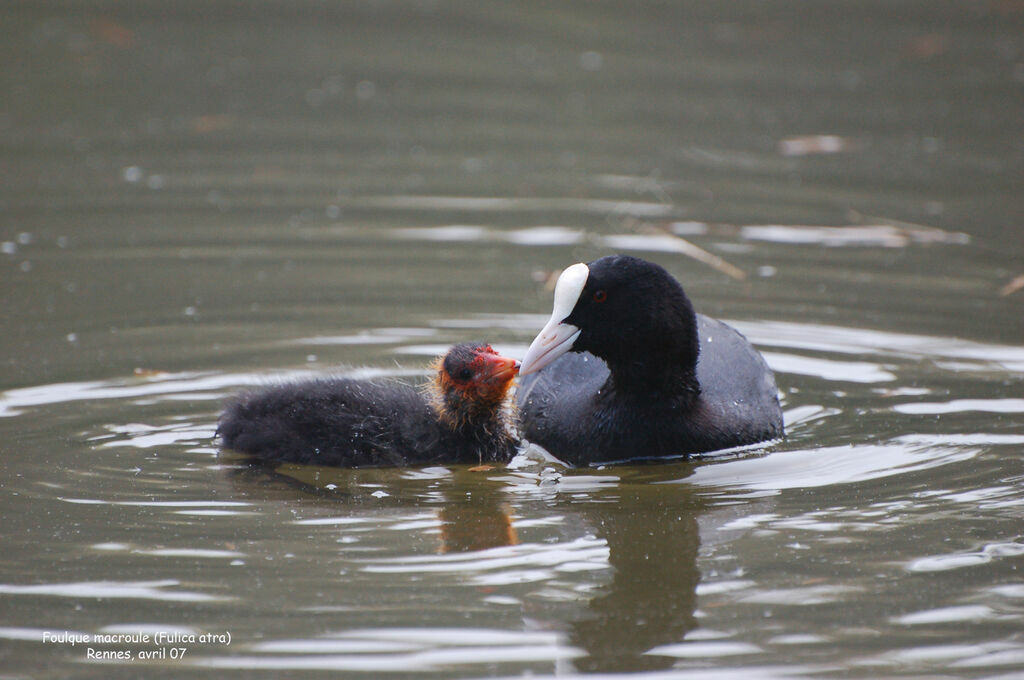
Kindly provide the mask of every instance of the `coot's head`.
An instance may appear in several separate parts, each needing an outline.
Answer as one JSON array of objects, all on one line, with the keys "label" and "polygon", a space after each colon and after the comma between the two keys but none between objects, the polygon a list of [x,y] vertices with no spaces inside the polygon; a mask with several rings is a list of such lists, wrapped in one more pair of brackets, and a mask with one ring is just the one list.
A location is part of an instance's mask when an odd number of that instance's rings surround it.
[{"label": "coot's head", "polygon": [[556,283],[552,316],[528,349],[519,372],[524,375],[538,371],[569,351],[587,351],[605,360],[621,387],[659,381],[659,376],[693,373],[699,348],[694,311],[680,284],[662,266],[634,257],[618,255],[604,257],[587,264],[574,264],[563,271]]},{"label": "coot's head", "polygon": [[436,407],[442,419],[454,427],[458,427],[478,421],[495,417],[499,414],[519,367],[519,361],[499,355],[490,345],[482,343],[462,343],[454,346],[443,356],[436,361],[436,376],[432,383]]}]

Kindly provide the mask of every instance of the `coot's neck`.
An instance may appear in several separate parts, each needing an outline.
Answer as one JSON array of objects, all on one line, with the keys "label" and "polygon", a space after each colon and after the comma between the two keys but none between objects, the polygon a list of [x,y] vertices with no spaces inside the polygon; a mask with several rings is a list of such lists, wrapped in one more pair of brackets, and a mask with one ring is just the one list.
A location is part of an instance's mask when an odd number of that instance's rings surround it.
[{"label": "coot's neck", "polygon": [[611,373],[607,387],[613,392],[632,403],[664,406],[675,409],[692,407],[698,401],[700,390],[696,369],[700,348],[697,317],[689,300],[678,283],[667,275],[648,285],[653,289],[644,292],[634,310],[629,310],[619,332],[584,339],[585,347],[604,359]]},{"label": "coot's neck", "polygon": [[692,360],[676,357],[644,357],[642,361],[608,362],[610,375],[601,391],[609,397],[624,398],[634,402],[660,404],[673,408],[686,409],[694,406],[700,396],[700,387]]}]

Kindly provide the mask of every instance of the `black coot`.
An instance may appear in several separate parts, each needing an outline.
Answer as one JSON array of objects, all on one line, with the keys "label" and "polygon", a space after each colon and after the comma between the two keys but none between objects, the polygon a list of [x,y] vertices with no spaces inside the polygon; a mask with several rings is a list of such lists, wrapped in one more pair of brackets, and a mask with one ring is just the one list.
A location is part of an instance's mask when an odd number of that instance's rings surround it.
[{"label": "black coot", "polygon": [[530,347],[522,363],[517,398],[522,436],[565,462],[576,465],[700,453],[783,437],[783,421],[773,374],[759,353],[733,327],[696,313],[681,286],[662,266],[633,257],[617,255],[567,267],[556,283],[552,316]]},{"label": "black coot", "polygon": [[436,373],[425,391],[401,383],[340,378],[325,378],[275,386],[239,396],[227,405],[217,428],[224,447],[271,462],[291,462],[344,467],[417,465],[455,463],[506,462],[513,457],[518,442],[509,432],[510,416],[504,400],[519,367],[516,361],[497,354],[488,344],[459,344],[435,362]]}]

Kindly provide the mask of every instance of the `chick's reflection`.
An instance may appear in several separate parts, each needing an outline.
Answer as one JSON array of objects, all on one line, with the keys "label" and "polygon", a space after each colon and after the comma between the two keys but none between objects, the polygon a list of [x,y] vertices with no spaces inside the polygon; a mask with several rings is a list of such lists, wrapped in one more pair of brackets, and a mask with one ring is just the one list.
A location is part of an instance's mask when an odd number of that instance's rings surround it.
[{"label": "chick's reflection", "polygon": [[469,552],[514,545],[518,542],[517,537],[508,509],[493,499],[478,504],[468,503],[448,505],[438,514],[442,523],[440,553]]}]

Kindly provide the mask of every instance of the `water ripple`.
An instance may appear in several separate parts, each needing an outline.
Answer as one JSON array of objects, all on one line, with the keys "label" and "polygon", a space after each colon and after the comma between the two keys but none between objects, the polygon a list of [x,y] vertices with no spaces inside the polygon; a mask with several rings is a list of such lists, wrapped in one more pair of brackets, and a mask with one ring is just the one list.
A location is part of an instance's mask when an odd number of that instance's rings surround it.
[{"label": "water ripple", "polygon": [[[1024,664],[1024,649],[1019,640],[1001,640],[971,643],[936,644],[916,646],[885,652],[873,658],[865,659],[862,663],[867,666],[879,664],[941,669],[942,675],[946,675],[945,671],[950,667],[958,668],[992,666],[1019,666]],[[1000,676],[1008,680],[1018,677],[1018,675]]]},{"label": "water ripple", "polygon": [[971,459],[978,454],[979,449],[967,447],[942,447],[941,437],[936,439],[931,447],[918,445],[920,438],[916,436],[905,441],[899,438],[889,443],[830,447],[789,451],[777,451],[769,456],[749,458],[700,467],[690,476],[678,481],[707,487],[742,488],[753,490],[776,492],[785,489],[809,488],[866,481],[940,466]]},{"label": "water ripple", "polygon": [[907,566],[907,570],[913,572],[930,572],[947,571],[987,564],[998,558],[1017,557],[1024,555],[1024,544],[1017,542],[990,543],[977,551],[959,553],[926,557],[914,560]]},{"label": "water ripple", "polygon": [[[569,542],[551,545],[526,543],[472,552],[424,556],[409,556],[377,561],[363,565],[362,570],[373,573],[416,573],[435,572],[475,574],[477,578],[488,585],[494,585],[497,579],[502,582],[519,582],[541,580],[554,577],[557,573],[604,569],[608,567],[609,549],[605,540],[592,537],[581,537]],[[516,567],[526,567],[526,571],[511,571]],[[502,572],[497,575],[484,572]]]},{"label": "water ripple", "polygon": [[[106,380],[51,384],[8,390],[0,393],[0,417],[18,416],[28,407],[104,399],[129,399],[150,398],[139,403],[152,403],[159,399],[209,401],[222,399],[229,391],[241,386],[258,386],[288,380],[324,376],[324,371],[303,370],[277,371],[272,374],[260,373],[212,373],[196,372],[162,373],[145,377],[123,377]],[[387,377],[400,377],[424,374],[423,369],[412,369],[367,367],[345,371],[344,376],[362,378]]]},{"label": "water ripple", "polygon": [[384,628],[347,631],[332,636],[302,640],[263,641],[249,648],[258,654],[221,657],[195,657],[186,662],[201,667],[263,670],[316,670],[394,672],[430,671],[470,665],[504,663],[548,663],[583,656],[583,651],[565,644],[560,633],[471,628]]},{"label": "water ripple", "polygon": [[774,321],[744,321],[728,320],[729,324],[734,326],[757,345],[861,356],[868,352],[884,356],[897,356],[934,359],[941,358],[971,361],[979,371],[985,369],[1024,373],[1024,347],[986,343],[956,338],[929,336],[847,327]]},{"label": "water ripple", "polygon": [[0,584],[0,593],[12,595],[52,596],[78,598],[124,599],[140,599],[166,601],[195,602],[225,601],[233,598],[212,595],[204,593],[165,589],[182,584],[178,580],[167,579],[155,581],[94,581],[24,585],[8,584]]},{"label": "water ripple", "polygon": [[892,410],[900,413],[911,414],[926,414],[930,415],[969,412],[1008,413],[1024,413],[1024,399],[1004,398],[1006,399],[958,399],[947,402],[922,402],[893,405]]},{"label": "water ripple", "polygon": [[896,379],[896,375],[876,364],[865,362],[851,362],[794,355],[775,352],[761,352],[765,359],[775,372],[814,376],[825,380],[864,383],[890,382]]},{"label": "water ripple", "polygon": [[659,202],[630,201],[560,197],[546,198],[458,196],[420,195],[386,195],[382,196],[364,196],[350,200],[354,207],[366,207],[423,211],[435,210],[446,211],[510,212],[523,211],[550,211],[554,210],[602,215],[612,214],[642,217],[667,217],[677,212],[677,207]]},{"label": "water ripple", "polygon": [[669,656],[677,658],[715,658],[731,656],[754,654],[764,652],[762,648],[754,644],[736,641],[725,641],[721,642],[687,642],[658,646],[645,653],[649,655]]},{"label": "water ripple", "polygon": [[910,626],[955,623],[967,623],[997,618],[998,614],[990,607],[986,605],[960,605],[920,611],[900,616],[893,619],[894,623]]},{"label": "water ripple", "polygon": [[180,557],[204,559],[245,558],[246,554],[232,550],[189,548],[141,548],[133,547],[127,544],[111,543],[99,543],[92,545],[93,549],[108,552],[129,552],[134,555],[142,555],[160,557]]}]

